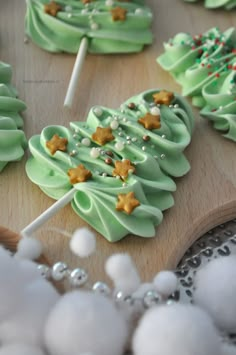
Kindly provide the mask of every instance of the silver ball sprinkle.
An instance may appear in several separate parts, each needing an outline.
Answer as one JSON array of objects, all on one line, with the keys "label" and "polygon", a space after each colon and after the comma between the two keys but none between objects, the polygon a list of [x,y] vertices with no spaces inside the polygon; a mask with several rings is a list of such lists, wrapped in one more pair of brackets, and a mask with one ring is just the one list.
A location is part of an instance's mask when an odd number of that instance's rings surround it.
[{"label": "silver ball sprinkle", "polygon": [[160,158],[163,160],[164,158],[165,160],[165,154],[161,154]]},{"label": "silver ball sprinkle", "polygon": [[164,139],[166,138],[166,135],[164,134],[160,137]]},{"label": "silver ball sprinkle", "polygon": [[157,303],[159,303],[161,299],[159,294],[155,291],[154,290],[150,290],[145,293],[143,299],[143,304],[145,308],[149,308],[153,306],[157,305]]},{"label": "silver ball sprinkle", "polygon": [[69,278],[71,286],[76,287],[80,287],[84,285],[87,281],[88,279],[88,275],[84,269],[80,268],[75,268],[77,269],[72,270]]},{"label": "silver ball sprinkle", "polygon": [[51,271],[51,275],[54,281],[60,281],[64,279],[67,275],[68,267],[66,263],[62,262],[58,262],[54,264]]},{"label": "silver ball sprinkle", "polygon": [[109,287],[106,283],[98,281],[99,282],[97,282],[93,285],[92,290],[96,293],[102,294],[106,296],[110,295],[111,291]]},{"label": "silver ball sprinkle", "polygon": [[73,150],[68,154],[73,157],[74,156],[76,155],[77,151],[75,150]]}]

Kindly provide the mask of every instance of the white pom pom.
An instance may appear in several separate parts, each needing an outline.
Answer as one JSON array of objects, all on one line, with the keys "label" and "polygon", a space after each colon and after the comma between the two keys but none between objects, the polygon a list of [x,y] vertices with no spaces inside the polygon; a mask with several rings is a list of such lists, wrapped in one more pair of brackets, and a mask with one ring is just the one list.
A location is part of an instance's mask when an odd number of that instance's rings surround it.
[{"label": "white pom pom", "polygon": [[196,273],[195,284],[196,289],[193,294],[194,302],[206,310],[212,317],[218,327],[228,332],[232,332],[236,331],[236,304],[235,300],[236,290],[236,280],[235,276],[236,264],[236,256],[229,256],[213,260]]},{"label": "white pom pom", "polygon": [[73,291],[62,296],[49,315],[45,330],[45,344],[50,355],[75,355],[89,353],[100,355],[122,355],[126,341],[127,331],[127,327],[126,323],[111,300],[101,295],[86,291]]},{"label": "white pom pom", "polygon": [[152,308],[146,312],[141,320],[139,325],[136,330],[133,339],[133,345],[134,355],[194,355],[221,355],[220,348],[220,340],[216,330],[210,317],[202,310],[194,306],[178,304],[174,304],[170,306],[164,305]]},{"label": "white pom pom", "polygon": [[40,348],[24,344],[9,344],[11,345],[6,345],[2,347],[0,347],[0,355],[45,355],[45,353]]},{"label": "white pom pom", "polygon": [[9,317],[0,323],[0,343],[4,344],[20,342],[37,346],[41,346],[43,341],[43,331],[45,322],[49,312],[54,304],[56,303],[59,297],[58,293],[51,284],[42,278],[41,279],[31,283],[24,289],[22,294],[19,295],[15,293],[14,296],[16,299],[17,306],[16,306],[13,314]]},{"label": "white pom pom", "polygon": [[130,294],[137,290],[140,284],[140,278],[136,268],[131,258],[128,254],[114,254],[107,259],[105,266],[106,274],[111,278],[114,283],[115,289],[117,291],[121,291],[127,294]]},{"label": "white pom pom", "polygon": [[0,307],[0,323],[7,317],[14,312],[17,305],[17,297],[20,297],[22,290],[22,283],[23,279],[22,274],[19,270],[19,264],[17,260],[10,256],[8,252],[1,247],[0,248]]},{"label": "white pom pom", "polygon": [[33,238],[25,237],[19,241],[17,248],[17,254],[16,252],[15,256],[22,258],[33,260],[35,260],[40,257],[40,256],[42,253],[42,243],[38,240]]},{"label": "white pom pom", "polygon": [[92,232],[87,228],[80,228],[75,231],[70,241],[70,248],[73,253],[81,257],[87,257],[92,254],[93,254],[96,248],[96,241],[94,233]]},{"label": "white pom pom", "polygon": [[236,355],[236,348],[235,344],[233,347],[233,345],[223,344],[222,349],[222,355]]},{"label": "white pom pom", "polygon": [[155,288],[159,294],[165,297],[167,297],[174,293],[176,291],[178,282],[177,277],[174,272],[170,271],[160,271],[155,277],[153,281]]}]

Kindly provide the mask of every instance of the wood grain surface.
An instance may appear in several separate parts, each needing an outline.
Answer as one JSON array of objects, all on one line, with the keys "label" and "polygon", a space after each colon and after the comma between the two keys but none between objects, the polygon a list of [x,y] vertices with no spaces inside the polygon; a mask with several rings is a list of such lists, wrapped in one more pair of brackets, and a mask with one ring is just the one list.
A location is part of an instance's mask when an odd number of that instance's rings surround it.
[{"label": "wood grain surface", "polygon": [[[28,138],[41,132],[42,128],[49,124],[60,124],[68,126],[70,121],[85,120],[90,107],[97,104],[115,108],[132,95],[151,88],[163,88],[180,92],[180,88],[169,75],[156,64],[156,57],[163,52],[162,43],[178,32],[182,31],[194,34],[200,33],[214,26],[219,26],[222,31],[235,24],[236,12],[214,11],[205,10],[201,4],[195,5],[185,3],[181,0],[147,0],[147,4],[152,8],[154,15],[153,30],[155,37],[153,45],[146,48],[141,54],[125,55],[88,55],[81,76],[72,110],[63,110],[63,103],[75,56],[66,54],[51,54],[42,50],[32,43],[24,44],[24,26],[25,4],[24,0],[0,0],[0,59],[11,64],[14,70],[13,83],[19,91],[19,97],[26,102],[28,108],[24,115],[24,130]],[[143,278],[149,280],[160,268],[173,268],[193,241],[212,227],[224,221],[229,220],[236,215],[236,180],[235,143],[226,140],[213,130],[210,124],[200,118],[198,110],[194,110],[196,119],[196,126],[192,142],[185,152],[192,165],[191,173],[177,181],[177,190],[174,196],[176,205],[165,213],[163,222],[157,230],[155,238],[147,240],[130,235],[117,244],[111,244],[97,234],[98,251],[94,256],[83,262],[72,255],[68,247],[68,239],[56,231],[48,230],[53,227],[72,232],[78,227],[87,225],[73,211],[69,205],[64,208],[37,232],[37,237],[43,240],[46,255],[51,261],[64,260],[73,268],[77,265],[85,266],[92,275],[92,280],[105,279],[103,265],[105,258],[115,252],[129,252],[134,259]],[[42,193],[39,188],[29,181],[25,173],[26,156],[21,162],[9,164],[0,175],[0,193],[1,201],[0,224],[18,232],[55,202]]]}]

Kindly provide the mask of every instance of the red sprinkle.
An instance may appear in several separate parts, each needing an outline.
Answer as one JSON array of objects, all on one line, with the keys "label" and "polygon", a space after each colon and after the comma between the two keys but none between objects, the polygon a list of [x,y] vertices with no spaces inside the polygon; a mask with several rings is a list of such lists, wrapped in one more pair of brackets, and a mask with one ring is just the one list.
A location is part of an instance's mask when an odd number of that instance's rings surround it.
[{"label": "red sprinkle", "polygon": [[227,67],[228,69],[232,69],[233,66],[232,65],[228,65]]},{"label": "red sprinkle", "polygon": [[208,72],[208,76],[212,75],[212,72]]},{"label": "red sprinkle", "polygon": [[221,76],[219,75],[221,74],[217,73],[214,75],[218,78]]}]

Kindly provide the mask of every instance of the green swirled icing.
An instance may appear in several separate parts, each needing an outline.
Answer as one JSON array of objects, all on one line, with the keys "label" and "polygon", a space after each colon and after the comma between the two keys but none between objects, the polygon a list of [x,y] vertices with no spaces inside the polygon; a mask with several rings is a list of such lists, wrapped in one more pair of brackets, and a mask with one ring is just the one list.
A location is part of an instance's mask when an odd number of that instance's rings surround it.
[{"label": "green swirled icing", "polygon": [[[143,5],[143,1],[122,2],[118,1],[104,1],[99,0],[86,4],[81,1],[69,0],[57,0],[57,4],[62,7],[55,17],[44,12],[44,5],[48,4],[49,0],[27,0],[27,11],[25,19],[25,30],[27,35],[40,47],[51,52],[62,52],[77,53],[80,45],[81,39],[86,36],[89,40],[88,52],[93,53],[121,53],[138,52],[142,50],[143,46],[152,42],[152,34],[150,30],[150,26],[152,21],[152,14],[149,8]],[[126,10],[126,19],[123,21],[119,20],[115,21],[112,19],[111,10],[117,7],[121,7]]]},{"label": "green swirled icing", "polygon": [[235,62],[231,64],[233,69],[222,73],[220,77],[212,81],[207,85],[203,89],[203,96],[205,100],[206,104],[201,111],[201,115],[206,118],[213,122],[214,128],[224,133],[223,135],[227,138],[232,140],[236,142],[236,59]]},{"label": "green swirled icing", "polygon": [[[100,106],[93,107],[89,112],[87,122],[71,122],[69,129],[63,126],[49,126],[44,128],[40,135],[33,136],[29,141],[29,148],[32,155],[26,165],[26,171],[29,178],[43,190],[46,194],[55,199],[59,199],[74,186],[76,190],[72,203],[73,210],[108,240],[113,242],[119,240],[129,233],[145,237],[151,237],[155,235],[155,227],[161,223],[163,217],[162,212],[172,206],[174,202],[172,194],[176,186],[171,176],[181,176],[187,173],[190,167],[182,152],[190,142],[194,123],[194,119],[190,107],[179,95],[175,95],[170,106],[159,105],[161,127],[157,129],[147,129],[137,121],[146,114],[153,112],[153,108],[158,111],[158,107],[154,104],[152,95],[160,90],[149,90],[128,100],[117,110],[107,108]],[[133,191],[140,204],[130,214],[116,209],[118,194],[126,194]],[[81,164],[93,174],[88,181],[71,184],[68,174],[69,169],[79,166]],[[98,127],[112,129],[113,140],[102,145],[95,141],[92,135]],[[135,171],[129,171],[128,175],[123,178],[114,176],[113,172],[116,162],[130,161]],[[66,151],[57,150],[53,155],[47,145],[55,134],[68,141]],[[96,157],[91,153],[95,150],[97,152]]]},{"label": "green swirled icing", "polygon": [[[231,139],[236,140],[235,127],[235,118],[228,115],[234,115],[235,111],[228,112],[228,104],[233,109],[233,104],[236,97],[235,83],[234,81],[236,53],[236,32],[235,28],[230,28],[222,33],[218,28],[214,28],[201,35],[193,36],[181,32],[168,42],[164,44],[165,52],[156,59],[162,68],[170,72],[175,79],[182,87],[182,94],[185,96],[191,96],[193,105],[202,108],[201,114],[214,122],[214,127],[225,133],[225,137]],[[226,117],[224,114],[224,108],[226,111]]]},{"label": "green swirled icing", "polygon": [[17,93],[15,88],[11,84],[12,70],[10,65],[2,62],[0,62],[0,170],[1,172],[8,162],[20,160],[24,154],[24,150],[27,146],[27,142],[23,131],[18,128],[22,128],[23,122],[22,118],[20,114],[26,107],[25,103],[20,100],[16,98]]},{"label": "green swirled icing", "polygon": [[[209,9],[225,8],[226,10],[230,10],[236,7],[236,0],[205,0],[204,2],[204,6]],[[184,0],[184,1],[193,3],[195,2],[199,2],[199,0]]]}]

